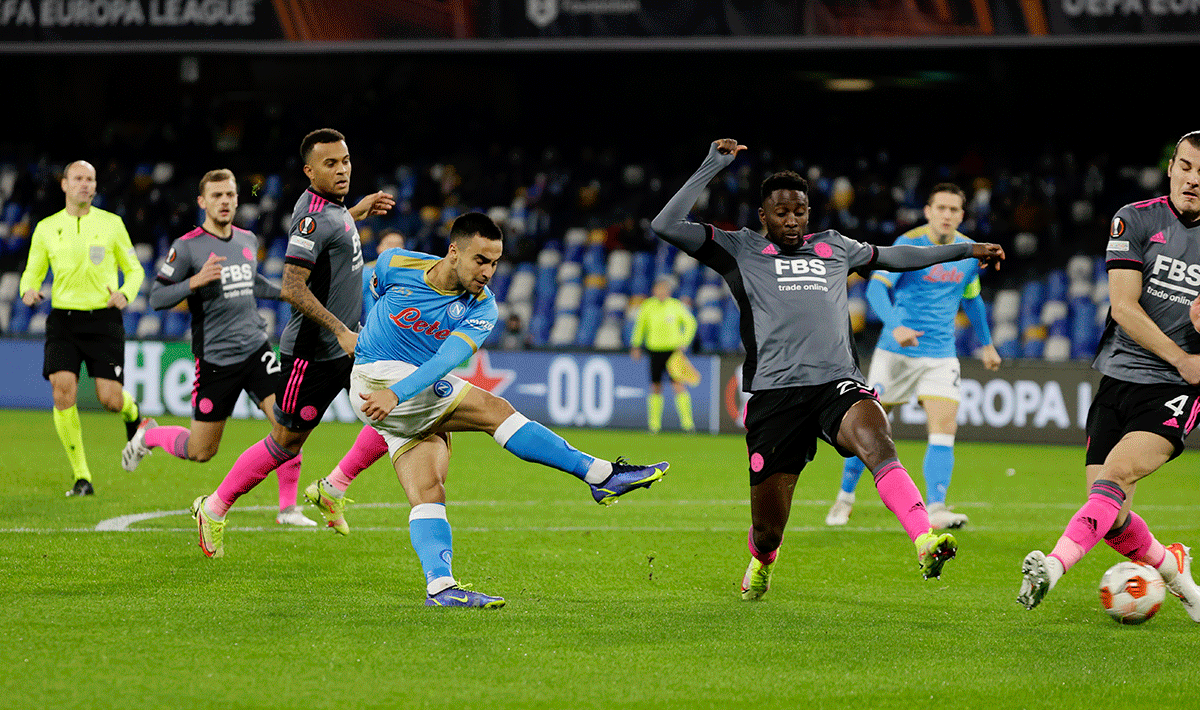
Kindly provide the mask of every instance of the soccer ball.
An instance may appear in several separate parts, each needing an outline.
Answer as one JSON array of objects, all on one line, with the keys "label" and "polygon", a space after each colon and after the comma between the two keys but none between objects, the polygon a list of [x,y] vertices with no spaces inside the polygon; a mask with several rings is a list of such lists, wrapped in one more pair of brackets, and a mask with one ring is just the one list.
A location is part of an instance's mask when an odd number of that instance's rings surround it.
[{"label": "soccer ball", "polygon": [[1102,604],[1109,615],[1117,622],[1123,624],[1140,624],[1150,619],[1158,612],[1165,598],[1165,584],[1159,572],[1151,566],[1127,561],[1123,561],[1113,566],[1106,571],[1101,580],[1099,590]]}]

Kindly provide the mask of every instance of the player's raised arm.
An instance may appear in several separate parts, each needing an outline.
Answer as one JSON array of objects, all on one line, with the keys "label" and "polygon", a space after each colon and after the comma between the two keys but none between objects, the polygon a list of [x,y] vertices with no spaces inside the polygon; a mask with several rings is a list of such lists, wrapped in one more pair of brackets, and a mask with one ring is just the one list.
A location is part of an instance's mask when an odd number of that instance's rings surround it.
[{"label": "player's raised arm", "polygon": [[687,215],[710,180],[733,161],[738,152],[747,148],[732,139],[720,139],[712,143],[707,157],[700,167],[668,202],[662,210],[651,222],[652,230],[666,241],[690,254],[702,246],[706,238],[706,229],[701,225],[687,221]]},{"label": "player's raised arm", "polygon": [[963,243],[925,246],[909,245],[896,245],[885,247],[877,247],[877,256],[873,266],[892,271],[910,271],[927,267],[936,264],[968,258],[978,258],[985,266],[992,263],[999,264],[1005,257],[1003,249],[999,245],[987,243]]}]

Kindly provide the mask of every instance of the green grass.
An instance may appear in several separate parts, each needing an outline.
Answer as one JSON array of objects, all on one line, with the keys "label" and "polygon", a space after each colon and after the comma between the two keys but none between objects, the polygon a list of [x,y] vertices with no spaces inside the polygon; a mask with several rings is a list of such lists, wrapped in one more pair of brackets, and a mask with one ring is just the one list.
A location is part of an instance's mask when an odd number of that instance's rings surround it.
[{"label": "green grass", "polygon": [[[189,464],[156,452],[132,475],[119,470],[122,424],[112,415],[84,414],[85,440],[98,492],[92,499],[66,499],[69,472],[48,412],[0,412],[0,463],[8,483],[0,502],[0,661],[8,706],[38,708],[650,708],[1100,708],[1133,703],[1195,708],[1200,701],[1200,630],[1172,597],[1157,617],[1141,627],[1119,627],[1103,615],[1096,590],[1100,575],[1120,558],[1103,544],[1079,564],[1036,611],[1015,604],[1021,558],[1032,548],[1049,549],[1084,496],[1082,448],[959,444],[952,501],[973,523],[958,534],[961,550],[940,581],[920,580],[911,544],[865,480],[849,529],[825,530],[823,518],[840,476],[840,460],[825,446],[797,486],[791,522],[770,593],[760,603],[742,603],[736,590],[746,563],[745,532],[749,520],[745,447],[741,438],[576,430],[564,432],[577,447],[604,456],[673,463],[666,480],[607,509],[593,504],[585,487],[570,476],[519,461],[482,434],[456,435],[448,488],[457,577],[509,601],[497,611],[425,609],[422,573],[407,537],[407,508],[395,476],[381,463],[364,473],[351,491],[350,536],[274,526],[276,487],[273,475],[231,511],[224,560],[203,558],[185,509],[195,496],[212,490],[241,450],[267,433],[261,422],[230,422],[221,451],[211,463]],[[1200,545],[1198,455],[1190,451],[1142,484],[1137,505],[1162,540]],[[307,444],[301,486],[328,472],[354,438],[356,427],[326,423]],[[95,524],[118,515],[177,510],[176,514],[133,523],[126,532],[94,532]],[[923,443],[903,442],[900,457],[919,472]]]}]

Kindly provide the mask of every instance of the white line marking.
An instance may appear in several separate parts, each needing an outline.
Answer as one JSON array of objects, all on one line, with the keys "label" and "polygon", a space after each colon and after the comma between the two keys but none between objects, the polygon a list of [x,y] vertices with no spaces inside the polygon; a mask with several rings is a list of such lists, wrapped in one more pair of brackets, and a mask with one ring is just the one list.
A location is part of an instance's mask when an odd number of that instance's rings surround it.
[{"label": "white line marking", "polygon": [[[0,528],[0,533],[37,534],[103,532],[191,532],[193,528],[160,527],[138,528],[132,526],[139,522],[175,516],[191,516],[188,509],[129,514],[103,520],[93,527],[53,528]],[[516,526],[454,527],[464,532],[717,532],[742,532],[746,527],[700,526],[612,526]],[[593,505],[590,501],[571,500],[564,501],[521,500],[515,501],[465,500],[449,502],[452,507],[484,507],[489,508],[546,506]],[[961,510],[1002,510],[1006,509],[1073,510],[1078,508],[1079,503],[1029,503],[997,504],[985,502],[961,502],[952,507]],[[638,506],[672,507],[723,506],[747,507],[748,500],[650,500],[636,500]],[[969,524],[964,532],[1011,533],[1062,530],[1058,525],[1034,528],[1022,525],[1010,527]],[[264,526],[241,526],[231,522],[230,530],[254,532],[289,532],[293,530],[321,530],[323,526],[304,528],[284,525]],[[1200,512],[1200,505],[1140,504],[1138,510],[1192,513]],[[372,509],[408,509],[407,503],[393,502],[374,502],[354,505],[351,510]],[[408,532],[408,526],[354,526],[354,532]],[[891,525],[873,527],[838,527],[832,529],[853,532],[894,532],[897,528]],[[277,511],[277,505],[239,506],[235,510],[235,519],[243,512]],[[792,506],[821,508],[831,505],[830,500],[797,500]],[[1196,527],[1190,524],[1170,525],[1155,524],[1154,529],[1164,531],[1191,530]],[[789,527],[790,532],[813,532],[831,529],[828,525]],[[879,510],[884,508],[880,501],[859,501],[858,507]]]}]

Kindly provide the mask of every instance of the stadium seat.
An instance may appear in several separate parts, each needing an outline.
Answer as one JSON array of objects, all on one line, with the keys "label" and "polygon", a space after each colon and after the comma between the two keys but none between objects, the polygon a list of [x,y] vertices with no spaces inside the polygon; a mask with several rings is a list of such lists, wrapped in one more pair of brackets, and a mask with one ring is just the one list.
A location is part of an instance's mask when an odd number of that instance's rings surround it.
[{"label": "stadium seat", "polygon": [[633,266],[633,254],[625,250],[615,250],[607,256],[607,266],[605,270],[608,281],[609,292],[629,293]]},{"label": "stadium seat", "polygon": [[630,295],[640,295],[645,296],[649,293],[653,276],[654,264],[654,256],[647,252],[638,252],[633,255],[632,271],[629,290]]},{"label": "stadium seat", "polygon": [[1070,327],[1071,359],[1082,360],[1089,359],[1094,356],[1101,332],[1101,328],[1097,324],[1097,307],[1090,297],[1084,296],[1073,299],[1070,304]]},{"label": "stadium seat", "polygon": [[1015,322],[998,322],[992,330],[993,344],[1001,358],[1007,360],[1021,357],[1022,351],[1018,336],[1019,332]]},{"label": "stadium seat", "polygon": [[729,296],[724,300],[720,336],[720,350],[727,353],[737,352],[741,349],[740,324],[740,312],[733,298]]},{"label": "stadium seat", "polygon": [[623,320],[607,314],[597,331],[591,347],[602,350],[620,350],[624,348],[624,343],[622,339],[622,332]]},{"label": "stadium seat", "polygon": [[32,335],[44,335],[46,331],[46,323],[48,314],[35,309],[29,322],[27,332]]},{"label": "stadium seat", "polygon": [[136,333],[138,324],[144,312],[132,310],[127,308],[123,311],[122,316],[124,331],[128,334]]},{"label": "stadium seat", "polygon": [[489,283],[489,287],[493,293],[498,303],[502,303],[506,300],[508,291],[513,275],[513,268],[511,263],[502,261],[497,267],[492,279]]},{"label": "stadium seat", "polygon": [[720,328],[723,317],[720,307],[715,304],[710,304],[698,309],[697,316],[698,325],[697,334],[701,350],[708,352],[717,352],[720,348]]},{"label": "stadium seat", "polygon": [[163,313],[161,317],[161,337],[168,340],[176,340],[180,339],[189,331],[191,321],[189,313],[177,311],[169,310]]},{"label": "stadium seat", "polygon": [[606,262],[607,258],[607,254],[602,244],[590,244],[585,248],[582,258],[582,265],[584,276],[600,275],[604,275]]}]

